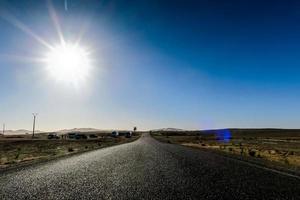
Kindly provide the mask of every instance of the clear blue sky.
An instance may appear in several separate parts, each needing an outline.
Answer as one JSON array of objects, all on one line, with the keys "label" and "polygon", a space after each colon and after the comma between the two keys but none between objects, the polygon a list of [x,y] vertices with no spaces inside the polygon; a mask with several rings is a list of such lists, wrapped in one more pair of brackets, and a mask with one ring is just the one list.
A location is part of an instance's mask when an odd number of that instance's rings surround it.
[{"label": "clear blue sky", "polygon": [[82,127],[131,129],[135,125],[142,129],[169,127],[196,129],[239,127],[268,127],[299,128],[300,98],[300,1],[260,1],[256,0],[230,1],[199,0],[191,1],[154,1],[111,1],[107,0],[89,1],[68,0],[66,8],[63,0],[52,1],[65,39],[71,43],[81,34],[81,44],[90,48],[94,67],[87,84],[79,88],[73,88],[50,79],[42,64],[37,61],[47,49],[19,26],[21,22],[33,33],[53,45],[60,41],[48,11],[49,7],[46,1],[1,1],[0,6],[1,17],[0,22],[0,123],[5,122],[9,129],[31,128],[32,112],[39,112],[37,128],[41,130],[53,130],[65,128]]}]

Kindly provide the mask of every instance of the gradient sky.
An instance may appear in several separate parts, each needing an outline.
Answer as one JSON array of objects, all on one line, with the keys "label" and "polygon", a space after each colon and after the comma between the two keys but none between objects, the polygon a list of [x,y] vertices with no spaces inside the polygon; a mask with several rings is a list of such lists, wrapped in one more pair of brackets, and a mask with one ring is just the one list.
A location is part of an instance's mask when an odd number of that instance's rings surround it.
[{"label": "gradient sky", "polygon": [[39,113],[37,120],[37,130],[55,130],[64,128],[89,127],[108,129],[118,128],[127,129],[137,126],[141,129],[149,129],[169,127],[196,129],[240,127],[268,127],[299,128],[300,96],[300,1],[222,0],[168,1],[156,0],[148,1],[136,0],[126,1],[92,0],[86,1],[68,0],[66,9],[63,0],[57,0],[52,2],[57,14],[65,39],[70,42],[75,41],[80,33],[82,45],[92,50],[93,70],[87,82],[78,88],[71,87],[55,81],[49,77],[43,65],[35,60],[41,57],[47,49],[23,29],[25,25],[33,33],[54,46],[59,40],[56,30],[49,14],[49,2],[40,0],[8,1],[1,0],[0,7],[1,16],[0,23],[0,123],[5,122],[8,129],[31,128],[33,111]]}]

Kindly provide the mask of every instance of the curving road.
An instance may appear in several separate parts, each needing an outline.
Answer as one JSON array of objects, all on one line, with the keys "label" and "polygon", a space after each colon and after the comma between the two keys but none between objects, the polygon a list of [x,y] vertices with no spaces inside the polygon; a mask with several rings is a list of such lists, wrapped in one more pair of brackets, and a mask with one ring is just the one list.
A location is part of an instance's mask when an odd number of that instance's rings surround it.
[{"label": "curving road", "polygon": [[25,167],[16,171],[5,172],[0,174],[0,199],[233,199],[300,199],[300,179],[249,165],[245,163],[208,152],[170,144],[159,143],[147,134],[145,134],[135,142],[98,150],[41,164]]}]

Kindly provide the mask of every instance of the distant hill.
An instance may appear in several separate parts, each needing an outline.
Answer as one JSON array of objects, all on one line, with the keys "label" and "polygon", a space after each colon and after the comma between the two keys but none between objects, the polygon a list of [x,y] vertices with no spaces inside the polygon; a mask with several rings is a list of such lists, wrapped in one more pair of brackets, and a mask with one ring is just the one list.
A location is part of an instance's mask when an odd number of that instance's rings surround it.
[{"label": "distant hill", "polygon": [[[20,129],[18,130],[5,130],[5,135],[21,135],[28,134],[32,134],[32,130]],[[35,133],[43,133],[43,131],[36,130]],[[2,132],[2,131],[0,132],[1,134]]]},{"label": "distant hill", "polygon": [[[54,132],[62,133],[77,132],[106,132],[103,130],[91,128],[74,128],[72,129],[66,129],[55,131]],[[17,135],[32,134],[32,130],[20,129],[18,130],[5,130],[5,135]],[[47,133],[47,132],[36,130],[35,133],[38,134],[43,133]],[[1,131],[0,134],[2,133]]]},{"label": "distant hill", "polygon": [[62,133],[77,132],[99,132],[104,131],[106,130],[102,130],[93,128],[74,128],[72,129],[65,129],[57,131],[56,132]]},{"label": "distant hill", "polygon": [[[98,133],[102,132],[104,133],[114,131],[112,130],[107,130],[92,128],[74,128],[70,129],[64,129],[56,131],[50,131],[52,132],[61,133],[59,134],[64,134],[72,132],[82,132],[86,133],[91,132],[98,132]],[[32,130],[20,129],[18,130],[7,130],[5,131],[5,135],[17,135],[32,134]],[[35,133],[38,134],[44,134],[51,133],[48,131],[44,131],[36,130]],[[2,132],[3,131],[0,131],[0,135]],[[123,130],[118,130],[121,131]]]},{"label": "distant hill", "polygon": [[175,128],[163,128],[159,129],[154,129],[150,131],[163,131],[172,132],[183,131],[187,131],[187,130]]}]

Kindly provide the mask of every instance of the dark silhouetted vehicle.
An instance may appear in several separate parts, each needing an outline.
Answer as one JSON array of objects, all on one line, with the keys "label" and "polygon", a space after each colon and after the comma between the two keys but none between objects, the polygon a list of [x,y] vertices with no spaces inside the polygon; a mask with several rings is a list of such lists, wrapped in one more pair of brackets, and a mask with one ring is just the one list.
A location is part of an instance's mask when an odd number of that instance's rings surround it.
[{"label": "dark silhouetted vehicle", "polygon": [[51,133],[49,134],[48,134],[47,138],[50,139],[59,139],[59,136],[55,133]]},{"label": "dark silhouetted vehicle", "polygon": [[98,138],[98,136],[94,134],[90,134],[89,137],[89,138],[94,139],[94,138]]},{"label": "dark silhouetted vehicle", "polygon": [[132,132],[130,131],[128,132],[126,132],[125,135],[126,138],[131,138],[132,136]]},{"label": "dark silhouetted vehicle", "polygon": [[73,133],[68,133],[68,138],[71,139],[87,139],[88,138],[86,134],[81,133],[77,132],[78,133],[71,132]]},{"label": "dark silhouetted vehicle", "polygon": [[67,136],[69,139],[76,139],[76,134],[78,133],[68,133]]},{"label": "dark silhouetted vehicle", "polygon": [[78,133],[77,135],[76,133],[75,139],[87,139],[87,135]]},{"label": "dark silhouetted vehicle", "polygon": [[112,137],[118,137],[119,136],[119,132],[117,131],[113,131],[111,134]]}]

